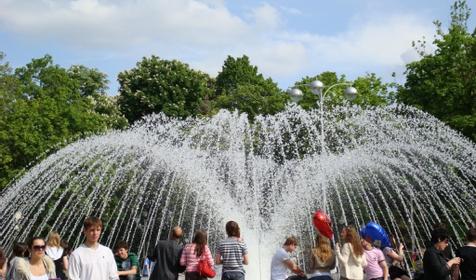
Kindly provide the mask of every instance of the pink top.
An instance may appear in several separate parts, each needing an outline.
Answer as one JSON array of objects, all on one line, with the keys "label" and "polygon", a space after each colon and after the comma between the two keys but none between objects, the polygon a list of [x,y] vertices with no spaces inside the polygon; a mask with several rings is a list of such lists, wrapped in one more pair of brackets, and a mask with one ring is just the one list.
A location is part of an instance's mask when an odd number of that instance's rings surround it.
[{"label": "pink top", "polygon": [[214,266],[214,262],[210,251],[208,246],[206,244],[205,246],[201,256],[197,257],[195,253],[195,245],[196,244],[192,243],[191,244],[187,244],[184,248],[180,259],[180,263],[182,266],[186,266],[186,271],[189,272],[194,272],[198,271],[198,263],[200,259],[206,259],[212,268]]},{"label": "pink top", "polygon": [[380,262],[385,262],[385,258],[383,253],[380,249],[376,248],[372,248],[371,250],[364,250],[365,255],[367,260],[367,265],[364,269],[364,271],[366,275],[366,279],[371,279],[376,278],[383,277],[383,270],[380,266]]}]

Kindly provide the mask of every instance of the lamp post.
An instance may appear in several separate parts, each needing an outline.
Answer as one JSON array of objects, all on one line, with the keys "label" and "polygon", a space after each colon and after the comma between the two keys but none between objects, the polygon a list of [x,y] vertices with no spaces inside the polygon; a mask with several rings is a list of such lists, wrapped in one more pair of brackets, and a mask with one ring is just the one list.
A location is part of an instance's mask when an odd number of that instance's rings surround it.
[{"label": "lamp post", "polygon": [[[318,97],[317,103],[319,108],[320,120],[320,133],[322,152],[320,153],[325,155],[327,153],[325,141],[324,116],[324,99],[331,89],[337,86],[348,85],[344,92],[344,94],[348,99],[352,100],[356,97],[357,93],[357,89],[353,87],[351,83],[346,82],[338,83],[332,85],[327,87],[324,92],[325,84],[318,80],[316,80],[304,85],[311,88],[311,92]],[[302,99],[303,95],[302,91],[297,88],[290,88],[287,92],[290,97],[294,103],[298,103]],[[323,200],[324,208],[327,212],[327,199],[326,190],[327,189],[323,188]],[[321,161],[321,169],[323,165]]]},{"label": "lamp post", "polygon": [[[351,86],[352,84],[348,82],[337,83],[330,86],[329,85],[324,92],[325,84],[318,80],[316,80],[304,85],[311,88],[311,92],[318,97],[317,103],[319,108],[320,120],[320,131],[322,152],[326,153],[325,141],[324,134],[325,136],[324,123],[324,99],[333,87],[344,85],[349,86],[345,89],[344,94],[348,99],[352,100],[356,97],[357,93],[357,89]],[[303,94],[301,90],[297,88],[290,88],[287,92],[291,98],[294,103],[298,103],[302,98]]]}]

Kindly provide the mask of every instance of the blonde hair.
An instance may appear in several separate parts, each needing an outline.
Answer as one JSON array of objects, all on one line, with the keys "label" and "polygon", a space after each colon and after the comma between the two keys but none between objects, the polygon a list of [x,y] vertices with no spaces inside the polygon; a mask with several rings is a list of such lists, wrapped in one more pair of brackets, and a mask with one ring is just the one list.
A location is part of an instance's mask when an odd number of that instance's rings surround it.
[{"label": "blonde hair", "polygon": [[351,243],[353,251],[354,256],[361,256],[364,254],[364,250],[361,243],[360,238],[355,228],[351,226],[347,226],[346,229],[345,242]]},{"label": "blonde hair", "polygon": [[332,249],[330,244],[330,240],[327,237],[319,235],[316,238],[316,247],[312,249],[312,253],[314,257],[319,259],[321,262],[325,262],[330,258],[332,257]]},{"label": "blonde hair", "polygon": [[53,231],[49,233],[47,239],[47,246],[52,247],[61,247],[61,240],[60,236],[57,231]]}]

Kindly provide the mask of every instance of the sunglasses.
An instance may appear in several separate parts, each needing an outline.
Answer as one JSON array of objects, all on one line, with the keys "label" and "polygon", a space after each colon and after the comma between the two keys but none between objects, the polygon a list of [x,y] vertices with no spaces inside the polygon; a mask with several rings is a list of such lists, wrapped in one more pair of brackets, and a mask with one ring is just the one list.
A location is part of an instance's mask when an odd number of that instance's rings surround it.
[{"label": "sunglasses", "polygon": [[45,251],[46,247],[46,245],[35,245],[31,247],[34,249],[32,250],[38,251],[43,250],[41,251]]}]

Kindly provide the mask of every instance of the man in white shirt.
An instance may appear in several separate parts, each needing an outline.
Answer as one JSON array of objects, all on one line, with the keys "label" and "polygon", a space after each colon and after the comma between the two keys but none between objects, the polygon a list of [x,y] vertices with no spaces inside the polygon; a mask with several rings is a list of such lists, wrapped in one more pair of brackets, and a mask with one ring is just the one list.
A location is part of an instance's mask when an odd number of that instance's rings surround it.
[{"label": "man in white shirt", "polygon": [[84,221],[83,232],[86,238],[85,242],[72,252],[69,259],[68,272],[71,280],[118,280],[119,278],[116,264],[113,253],[109,248],[98,243],[103,226],[102,221],[96,217],[89,217]]},{"label": "man in white shirt", "polygon": [[271,280],[284,280],[288,278],[288,271],[291,271],[299,276],[304,277],[305,275],[295,262],[291,258],[290,254],[296,250],[298,244],[297,239],[293,236],[287,238],[282,248],[278,249],[272,259],[271,266]]}]

